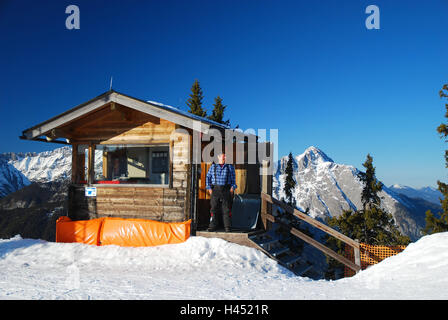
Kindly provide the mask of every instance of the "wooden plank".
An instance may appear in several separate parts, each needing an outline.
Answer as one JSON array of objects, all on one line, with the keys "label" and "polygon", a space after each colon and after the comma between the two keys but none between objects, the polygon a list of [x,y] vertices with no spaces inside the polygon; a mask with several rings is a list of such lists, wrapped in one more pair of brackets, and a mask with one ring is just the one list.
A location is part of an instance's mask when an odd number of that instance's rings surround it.
[{"label": "wooden plank", "polygon": [[359,248],[359,243],[348,237],[340,233],[328,226],[299,211],[299,210],[293,208],[282,202],[263,192],[261,195],[263,199],[273,204],[280,206],[288,212],[314,226],[321,230],[342,241],[350,245],[355,248]]},{"label": "wooden plank", "polygon": [[[261,184],[262,191],[262,195],[265,194],[271,196],[272,194],[272,175],[269,175],[267,169],[269,162],[263,159],[262,164],[263,171],[262,180],[262,186]],[[267,214],[271,214],[272,212],[272,204],[264,198],[262,196],[261,207],[261,220],[265,230],[269,230],[271,226],[270,225],[267,220],[265,215]]]},{"label": "wooden plank", "polygon": [[184,188],[174,188],[170,189],[168,188],[164,188],[163,191],[164,196],[169,196],[167,195],[176,196],[185,196],[186,194],[186,189]]},{"label": "wooden plank", "polygon": [[113,214],[103,213],[99,213],[98,216],[98,218],[107,217],[117,217],[129,219],[145,219],[157,221],[161,221],[161,215],[154,215],[148,214],[138,215],[130,213],[128,214]]},{"label": "wooden plank", "polygon": [[359,247],[354,247],[354,256],[355,264],[361,268],[361,264],[360,249]]},{"label": "wooden plank", "polygon": [[117,195],[126,196],[132,196],[137,193],[136,188],[132,187],[115,188],[111,187],[97,187],[97,199],[101,198],[102,197],[108,197],[112,196],[113,197]]},{"label": "wooden plank", "polygon": [[124,212],[122,211],[131,212],[149,212],[160,213],[160,215],[163,211],[163,207],[161,206],[132,206],[116,204],[111,204],[104,203],[102,204],[97,204],[97,210],[98,212],[102,212],[107,211],[112,213],[115,212]]},{"label": "wooden plank", "polygon": [[189,174],[185,171],[177,171],[173,172],[173,180],[186,180],[187,178],[187,174]]},{"label": "wooden plank", "polygon": [[107,212],[112,214],[112,213],[116,214],[120,213],[131,213],[135,214],[149,212],[156,214],[162,214],[164,210],[162,206],[143,206],[139,207],[122,205],[110,204],[100,204],[102,205],[97,205],[97,211],[98,213],[102,213]]},{"label": "wooden plank", "polygon": [[113,93],[107,93],[87,102],[76,107],[53,118],[46,121],[23,132],[27,139],[31,139],[36,138],[59,126],[64,125],[86,115],[91,112],[107,104],[112,101],[113,97]]},{"label": "wooden plank", "polygon": [[112,99],[116,102],[142,112],[164,119],[191,129],[197,129],[201,132],[208,132],[210,125],[201,122],[197,120],[194,120],[188,116],[182,115],[174,111],[170,111],[163,108],[154,104],[149,103],[145,102],[129,97],[119,94],[118,94]]}]

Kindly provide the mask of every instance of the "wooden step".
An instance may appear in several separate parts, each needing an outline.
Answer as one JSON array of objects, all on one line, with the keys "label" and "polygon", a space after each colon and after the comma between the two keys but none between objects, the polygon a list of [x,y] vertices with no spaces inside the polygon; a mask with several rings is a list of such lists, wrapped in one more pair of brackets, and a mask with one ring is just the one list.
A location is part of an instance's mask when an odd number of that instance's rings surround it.
[{"label": "wooden step", "polygon": [[284,247],[278,246],[280,247],[274,248],[268,251],[272,256],[276,257],[280,255],[289,251],[289,249],[288,247]]},{"label": "wooden step", "polygon": [[292,270],[296,275],[301,276],[311,269],[312,269],[313,266],[311,265],[302,265],[297,267]]},{"label": "wooden step", "polygon": [[301,256],[299,255],[293,255],[295,256],[290,256],[286,258],[279,260],[283,263],[289,267],[293,264],[300,260],[301,258]]},{"label": "wooden step", "polygon": [[[270,257],[299,276],[306,272],[310,270],[312,266],[307,265],[294,265],[301,260],[301,255],[291,255],[284,257],[279,258],[283,254],[290,252],[290,248],[286,246],[280,244],[280,239],[276,238],[274,234],[266,232],[253,235],[248,237],[258,248]],[[274,248],[270,248],[272,244],[277,244]]]},{"label": "wooden step", "polygon": [[264,248],[266,246],[271,245],[280,241],[277,239],[272,238],[270,239],[264,239],[257,241],[256,241],[258,245],[262,246]]}]

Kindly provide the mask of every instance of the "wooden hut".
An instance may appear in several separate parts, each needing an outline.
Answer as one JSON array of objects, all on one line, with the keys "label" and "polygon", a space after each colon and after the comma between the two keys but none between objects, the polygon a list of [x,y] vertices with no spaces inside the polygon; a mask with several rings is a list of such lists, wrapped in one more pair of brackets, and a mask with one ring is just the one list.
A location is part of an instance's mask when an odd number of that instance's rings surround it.
[{"label": "wooden hut", "polygon": [[[203,139],[213,129],[223,133],[230,128],[221,124],[160,103],[145,101],[111,90],[24,131],[20,139],[67,144],[72,146],[72,183],[69,189],[68,216],[73,220],[82,220],[103,217],[140,218],[169,222],[177,222],[192,219],[192,232],[206,227],[209,219],[209,197],[205,189],[205,176],[210,164],[201,160],[200,156],[207,144]],[[249,164],[247,160],[243,163],[235,164],[238,184],[237,194],[260,195],[261,190],[259,170],[260,163],[257,158],[256,163]],[[231,147],[235,150],[255,136],[243,134],[243,141],[233,141]],[[242,148],[247,159],[248,146]],[[235,161],[235,154],[229,162]],[[195,143],[195,139],[199,139],[200,143]]]}]

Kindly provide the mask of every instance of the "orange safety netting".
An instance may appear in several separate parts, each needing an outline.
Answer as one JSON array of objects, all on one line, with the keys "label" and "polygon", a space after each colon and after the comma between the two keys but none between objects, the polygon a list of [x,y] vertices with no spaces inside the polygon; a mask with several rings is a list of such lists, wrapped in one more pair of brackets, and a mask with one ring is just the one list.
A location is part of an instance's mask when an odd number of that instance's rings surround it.
[{"label": "orange safety netting", "polygon": [[77,242],[94,245],[113,245],[138,247],[143,246],[154,246],[158,245],[180,243],[186,241],[190,235],[191,220],[180,222],[163,222],[141,219],[103,218],[88,220],[83,220],[73,221],[69,218],[64,216],[60,218],[56,221],[56,242]]},{"label": "orange safety netting", "polygon": [[[407,247],[403,245],[393,246],[369,245],[368,244],[360,243],[360,251],[361,269],[363,270],[370,266],[378,263],[387,258],[395,255],[403,251]],[[345,257],[355,263],[354,256],[354,248],[346,244],[345,249]],[[345,266],[345,277],[353,276],[356,272],[351,269]]]}]

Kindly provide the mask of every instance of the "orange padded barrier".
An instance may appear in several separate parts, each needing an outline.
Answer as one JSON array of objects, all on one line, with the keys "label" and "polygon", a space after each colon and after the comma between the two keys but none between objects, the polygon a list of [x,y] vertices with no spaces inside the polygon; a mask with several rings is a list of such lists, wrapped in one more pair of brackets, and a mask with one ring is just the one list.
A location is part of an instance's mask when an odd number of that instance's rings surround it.
[{"label": "orange padded barrier", "polygon": [[190,234],[190,228],[191,220],[178,223],[170,223],[139,219],[106,218],[101,229],[100,238],[101,245],[116,245],[128,247],[153,246],[164,244],[171,244],[180,243],[186,241]]},{"label": "orange padded barrier", "polygon": [[94,245],[116,245],[130,247],[151,246],[180,243],[186,241],[190,235],[191,220],[176,223],[160,222],[151,220],[137,219],[107,218],[103,218],[88,220],[83,220],[73,221],[67,217],[61,217],[56,222],[56,242],[79,242]]},{"label": "orange padded barrier", "polygon": [[67,242],[65,243],[78,242],[93,245],[99,245],[99,232],[101,225],[103,221],[103,218],[90,220],[85,220],[73,221],[69,218],[65,216],[61,216],[56,222],[56,242]]},{"label": "orange padded barrier", "polygon": [[[364,243],[360,243],[360,247],[361,269],[363,270],[370,266],[378,263],[387,258],[395,255],[403,251],[407,247],[403,245],[393,246],[369,245]],[[354,263],[354,254],[352,246],[345,245],[345,256]],[[345,266],[345,277],[353,276],[356,273],[351,269]]]}]

